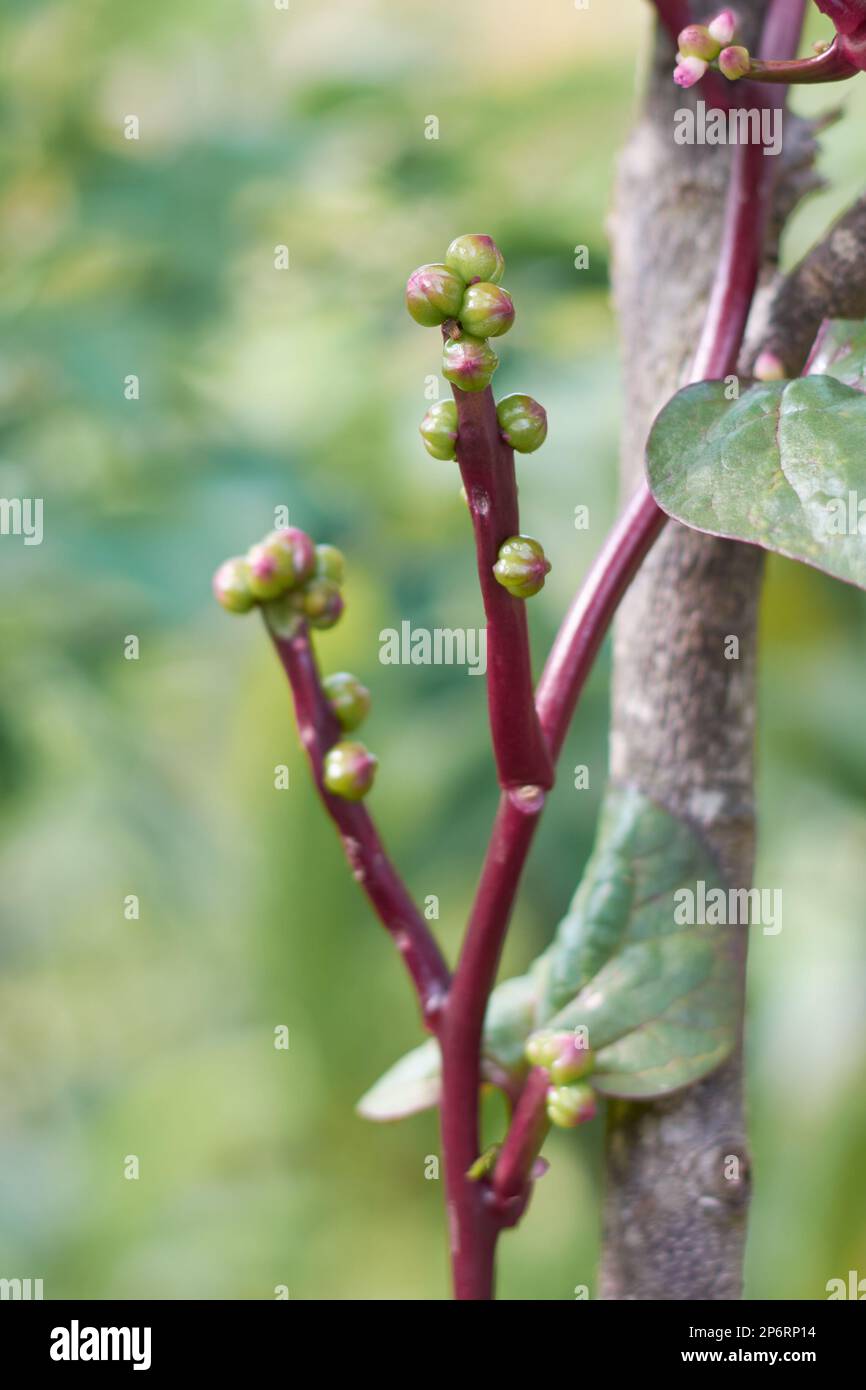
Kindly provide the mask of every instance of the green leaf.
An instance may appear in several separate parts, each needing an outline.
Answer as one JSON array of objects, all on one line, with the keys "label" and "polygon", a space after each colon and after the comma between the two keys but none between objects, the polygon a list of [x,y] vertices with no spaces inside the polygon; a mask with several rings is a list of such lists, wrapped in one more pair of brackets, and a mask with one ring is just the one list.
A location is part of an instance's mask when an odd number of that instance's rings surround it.
[{"label": "green leaf", "polygon": [[[541,1027],[585,1028],[597,1061],[590,1083],[603,1094],[643,1099],[667,1094],[702,1078],[725,1060],[734,1046],[740,1003],[737,927],[683,924],[677,921],[681,890],[707,895],[727,889],[708,850],[692,829],[634,789],[614,789],[607,794],[596,847],[577,893],[550,946],[525,975],[505,981],[492,994],[485,1023],[482,1072],[487,1082],[519,1077],[526,1071],[525,1046],[529,1035]],[[438,1103],[439,1054],[435,1043],[428,1043],[396,1065],[361,1102],[361,1113],[373,1119],[389,1119]]]},{"label": "green leaf", "polygon": [[430,1039],[404,1056],[361,1098],[356,1107],[358,1114],[367,1119],[380,1122],[397,1120],[433,1107],[439,1103],[441,1090],[441,1058],[437,1040]]},{"label": "green leaf", "polygon": [[590,1047],[596,1052],[596,1067],[589,1079],[596,1090],[613,1096],[649,1098],[680,1089],[709,1073],[729,1055],[735,1042],[739,1005],[738,927],[685,924],[677,921],[683,889],[698,897],[726,887],[708,850],[691,828],[633,789],[613,789],[607,799],[597,848],[569,913],[560,926],[549,954],[549,970],[539,1009],[541,1023],[556,1029],[586,1028]]},{"label": "green leaf", "polygon": [[822,349],[835,375],[813,375],[789,382],[756,383],[736,400],[726,400],[724,383],[708,382],[685,388],[662,410],[650,434],[647,451],[648,485],[662,510],[693,529],[754,544],[804,562],[861,587],[866,587],[866,515],[861,518],[860,505],[866,513],[866,396],[849,384],[861,372],[866,345],[849,334],[847,340],[835,334]]},{"label": "green leaf", "polygon": [[808,369],[809,374],[833,376],[847,385],[862,392],[866,391],[866,322],[859,320],[824,320],[811,353]]}]

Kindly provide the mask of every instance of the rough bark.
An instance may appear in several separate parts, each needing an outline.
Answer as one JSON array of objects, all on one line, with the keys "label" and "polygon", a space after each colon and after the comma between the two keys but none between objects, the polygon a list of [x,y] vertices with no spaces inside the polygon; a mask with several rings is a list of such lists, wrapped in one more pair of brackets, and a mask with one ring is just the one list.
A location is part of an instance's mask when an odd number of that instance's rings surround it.
[{"label": "rough bark", "polygon": [[[755,549],[707,538],[670,522],[622,605],[615,629],[611,776],[632,784],[699,829],[734,887],[750,885],[754,852],[753,763],[756,633],[763,556]],[[604,1299],[735,1299],[739,1296],[751,1170],[744,1128],[740,1058],[736,1057],[704,1082],[664,1102],[612,1106],[609,1119],[601,1295]],[[681,384],[699,334],[719,244],[729,161],[725,148],[678,146],[673,141],[674,111],[691,99],[670,82],[671,44],[660,35],[645,109],[621,162],[613,224],[615,297],[621,325],[626,402],[623,430],[623,484],[629,492],[642,465],[644,441],[654,414]],[[753,31],[765,8],[764,0],[739,5]],[[739,638],[739,659],[726,658],[726,638]],[[740,939],[745,974],[745,930]]]}]

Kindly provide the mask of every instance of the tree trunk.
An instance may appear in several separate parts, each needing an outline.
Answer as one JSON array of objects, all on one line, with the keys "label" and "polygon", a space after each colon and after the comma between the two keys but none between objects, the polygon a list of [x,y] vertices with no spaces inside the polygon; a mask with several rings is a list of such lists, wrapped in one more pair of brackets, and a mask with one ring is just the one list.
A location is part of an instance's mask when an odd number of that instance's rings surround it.
[{"label": "tree trunk", "polygon": [[[670,522],[622,604],[615,630],[611,767],[613,779],[631,784],[698,828],[734,887],[750,885],[754,853],[753,759],[757,614],[763,555],[753,548],[705,537]],[[611,1105],[609,1119],[601,1294],[604,1299],[718,1300],[739,1298],[751,1176],[743,1115],[741,1063],[739,1055],[705,1081],[670,1099],[652,1103]],[[626,398],[623,432],[623,485],[630,493],[642,465],[646,435],[656,412],[682,383],[698,338],[717,257],[730,156],[724,147],[677,146],[673,139],[675,110],[700,97],[700,90],[684,93],[671,82],[672,48],[666,37],[658,35],[646,107],[621,161],[613,225],[615,294],[621,327]],[[766,0],[739,4],[752,40]],[[738,657],[730,659],[729,637],[738,638]],[[745,976],[745,929],[740,935]]]}]

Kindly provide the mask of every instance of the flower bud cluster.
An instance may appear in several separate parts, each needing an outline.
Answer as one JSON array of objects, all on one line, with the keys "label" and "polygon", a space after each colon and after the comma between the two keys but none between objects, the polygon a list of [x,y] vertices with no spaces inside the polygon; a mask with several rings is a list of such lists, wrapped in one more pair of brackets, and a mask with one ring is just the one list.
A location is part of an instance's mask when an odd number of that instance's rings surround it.
[{"label": "flower bud cluster", "polygon": [[730,9],[725,9],[707,25],[691,24],[682,30],[678,37],[677,65],[674,71],[674,81],[683,88],[694,86],[712,66],[732,81],[746,76],[750,72],[751,60],[747,49],[734,43],[737,25],[736,16]]},{"label": "flower bud cluster", "polygon": [[515,311],[512,297],[500,284],[504,269],[504,258],[492,238],[481,233],[457,237],[448,248],[444,262],[423,265],[414,271],[406,283],[406,306],[415,321],[425,327],[442,327],[444,339],[443,354],[443,373],[452,384],[467,392],[482,391],[488,386],[498,365],[498,357],[487,340],[507,333],[514,321]]},{"label": "flower bud cluster", "polygon": [[308,534],[294,527],[286,527],[272,532],[251,547],[245,556],[231,557],[219,567],[213,578],[214,594],[223,608],[232,613],[244,613],[261,604],[269,626],[279,637],[290,637],[304,620],[313,628],[326,629],[335,625],[344,610],[341,589],[344,576],[344,561],[341,552],[331,545],[316,546]]},{"label": "flower bud cluster", "polygon": [[531,1065],[547,1071],[551,1082],[546,1098],[547,1115],[551,1123],[562,1128],[572,1128],[594,1117],[596,1112],[595,1092],[582,1080],[592,1071],[595,1056],[582,1039],[568,1031],[544,1030],[531,1035],[526,1047],[526,1056]]}]

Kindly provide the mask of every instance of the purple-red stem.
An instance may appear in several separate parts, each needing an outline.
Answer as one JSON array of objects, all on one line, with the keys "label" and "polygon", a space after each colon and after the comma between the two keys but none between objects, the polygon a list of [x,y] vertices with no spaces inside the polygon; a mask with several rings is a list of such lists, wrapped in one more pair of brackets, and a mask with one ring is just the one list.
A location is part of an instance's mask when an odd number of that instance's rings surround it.
[{"label": "purple-red stem", "polygon": [[812,58],[790,61],[751,59],[749,78],[762,84],[807,85],[837,82],[855,77],[859,70],[845,55],[837,38],[825,52]]},{"label": "purple-red stem", "polygon": [[[484,1017],[521,875],[545,799],[522,805],[507,797],[501,798],[458,965],[449,994],[441,1037],[443,1061],[442,1127],[455,1296],[459,1299],[491,1299],[497,1229],[504,1225],[489,1181],[471,1182],[465,1175],[481,1150],[478,1108],[480,1057]],[[617,524],[565,620],[539,683],[536,705],[552,756],[559,752],[582,689],[612,617],[635,572],[666,520],[643,482]],[[763,155],[763,145],[745,145],[734,150],[719,264],[690,380],[722,377],[735,371],[758,278],[772,192],[772,161]],[[774,0],[763,30],[761,52],[797,51],[806,0]],[[773,105],[782,99],[773,92],[755,96],[756,104]],[[761,89],[742,92],[750,98]]]},{"label": "purple-red stem", "polygon": [[525,601],[511,595],[495,578],[493,571],[502,542],[520,533],[514,453],[501,437],[492,390],[468,393],[454,387],[458,416],[457,456],[475,534],[478,575],[487,623],[487,689],[491,738],[500,786],[505,790],[532,787],[549,788],[553,782],[553,769],[535,708]]},{"label": "purple-red stem", "polygon": [[506,1217],[513,1207],[513,1219],[519,1219],[526,1201],[533,1167],[549,1128],[545,1106],[550,1079],[545,1069],[536,1067],[529,1072],[513,1115],[505,1141],[498,1156],[492,1179],[492,1190],[503,1213]]},{"label": "purple-red stem", "polygon": [[340,834],[350,868],[380,920],[393,939],[415,987],[426,1026],[436,1034],[450,982],[450,974],[436,942],[387,855],[369,813],[362,805],[331,794],[323,784],[323,759],[329,748],[341,738],[341,729],[323,691],[308,631],[303,624],[293,637],[282,637],[268,629],[291,687],[299,733],[320,797]]}]

